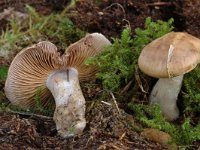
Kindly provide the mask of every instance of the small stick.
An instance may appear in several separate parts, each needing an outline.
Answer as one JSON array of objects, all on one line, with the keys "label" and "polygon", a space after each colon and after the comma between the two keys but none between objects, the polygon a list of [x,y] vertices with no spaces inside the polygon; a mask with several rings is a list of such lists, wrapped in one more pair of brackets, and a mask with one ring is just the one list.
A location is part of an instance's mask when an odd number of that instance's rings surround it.
[{"label": "small stick", "polygon": [[120,140],[121,140],[125,137],[126,133],[127,132],[124,132],[119,139]]},{"label": "small stick", "polygon": [[172,2],[153,2],[155,3],[151,3],[145,4],[148,6],[168,6],[172,5]]},{"label": "small stick", "polygon": [[85,144],[85,148],[87,148],[88,144],[90,141],[91,140],[93,140],[93,136],[90,136],[88,140],[87,141],[86,146]]},{"label": "small stick", "polygon": [[109,145],[113,148],[117,150],[122,150],[122,148],[121,148],[116,145],[112,143],[109,143]]},{"label": "small stick", "polygon": [[10,110],[7,111],[15,114],[17,114],[27,116],[35,117],[45,119],[51,120],[53,118],[51,117],[50,117],[42,115],[30,113],[25,112],[21,112]]},{"label": "small stick", "polygon": [[102,103],[108,105],[108,106],[112,106],[113,105],[109,103],[104,101],[101,101]]},{"label": "small stick", "polygon": [[132,80],[128,82],[128,84],[124,87],[120,93],[120,95],[121,95],[128,90],[133,81],[134,80]]},{"label": "small stick", "polygon": [[135,72],[135,78],[140,88],[143,93],[147,93],[149,92],[145,91],[142,85],[142,82],[139,75],[138,71],[138,67],[136,67],[136,72],[135,70],[136,74]]},{"label": "small stick", "polygon": [[110,8],[115,5],[116,5],[122,9],[124,16],[125,19],[126,17],[125,18],[126,14],[124,7],[120,4],[118,3],[112,3],[111,5],[105,8],[105,10]]},{"label": "small stick", "polygon": [[117,109],[119,114],[120,114],[120,112],[117,102],[116,103],[116,98],[115,98],[113,93],[111,91],[110,94],[111,95],[115,105]]},{"label": "small stick", "polygon": [[128,24],[128,28],[131,28],[131,25],[129,20],[125,19],[122,20],[124,21]]},{"label": "small stick", "polygon": [[140,88],[143,93],[149,93],[145,91],[142,85],[142,83],[140,79],[139,75],[135,75],[136,80]]}]

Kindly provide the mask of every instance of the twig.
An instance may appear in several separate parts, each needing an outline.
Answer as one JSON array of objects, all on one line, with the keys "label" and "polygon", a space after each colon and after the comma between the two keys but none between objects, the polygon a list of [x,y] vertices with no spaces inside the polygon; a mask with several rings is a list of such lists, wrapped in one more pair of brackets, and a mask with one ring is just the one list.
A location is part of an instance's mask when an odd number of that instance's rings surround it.
[{"label": "twig", "polygon": [[138,84],[140,88],[143,93],[147,93],[144,89],[142,85],[142,83],[138,74],[135,74],[135,77]]},{"label": "twig", "polygon": [[120,95],[121,95],[128,90],[133,81],[134,80],[132,80],[128,82],[128,84],[124,87],[120,93]]},{"label": "twig", "polygon": [[113,93],[111,91],[110,94],[111,95],[115,105],[117,109],[119,114],[120,114],[120,110],[116,101],[116,98],[115,98]]},{"label": "twig", "polygon": [[110,8],[114,6],[115,5],[116,5],[121,8],[124,14],[124,18],[126,18],[126,13],[124,8],[121,4],[117,3],[112,3],[111,5],[105,8],[105,10]]},{"label": "twig", "polygon": [[135,73],[136,71],[135,76],[135,78],[142,92],[146,94],[147,93],[149,93],[145,91],[142,85],[142,82],[138,73],[138,67],[136,67],[135,71],[136,69]]},{"label": "twig", "polygon": [[91,135],[87,141],[86,146],[85,144],[85,148],[87,148],[88,144],[90,141],[91,139],[92,141],[94,137],[92,136]]},{"label": "twig", "polygon": [[25,112],[21,112],[10,110],[7,111],[15,114],[17,114],[27,116],[40,118],[50,120],[53,118],[51,117],[42,115],[36,114]]},{"label": "twig", "polygon": [[174,4],[171,2],[153,2],[155,3],[149,3],[145,5],[147,6],[169,6]]},{"label": "twig", "polygon": [[102,101],[100,102],[109,106],[111,106],[113,105],[109,103],[104,101]]},{"label": "twig", "polygon": [[71,0],[70,4],[68,6],[67,5],[63,11],[62,10],[61,16],[64,16],[68,10],[75,7],[77,2],[80,0]]},{"label": "twig", "polygon": [[117,150],[122,150],[122,148],[121,148],[116,145],[112,143],[109,143],[109,147],[110,145],[112,149],[113,148]]},{"label": "twig", "polygon": [[[122,20],[125,21],[128,25],[128,28],[131,28],[131,25],[129,20],[125,19]],[[126,28],[127,26],[127,25],[125,26]]]},{"label": "twig", "polygon": [[127,132],[124,132],[119,139],[120,140],[121,140],[125,137],[126,133]]}]

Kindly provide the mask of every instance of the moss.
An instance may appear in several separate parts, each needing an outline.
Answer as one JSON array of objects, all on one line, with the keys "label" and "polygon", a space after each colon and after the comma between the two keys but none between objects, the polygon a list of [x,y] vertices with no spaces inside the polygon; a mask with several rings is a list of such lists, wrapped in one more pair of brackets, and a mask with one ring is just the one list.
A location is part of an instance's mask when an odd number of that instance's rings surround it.
[{"label": "moss", "polygon": [[145,29],[136,28],[135,33],[136,33],[135,37],[131,37],[131,29],[127,27],[123,30],[121,34],[121,38],[117,38],[113,39],[113,44],[110,46],[106,47],[106,50],[102,53],[101,54],[86,61],[87,64],[94,64],[98,65],[100,69],[99,73],[97,73],[97,78],[101,79],[104,89],[109,90],[115,92],[119,91],[121,87],[127,83],[133,77],[138,58],[141,51],[144,46],[153,40],[169,32],[173,29],[172,22],[173,24],[173,19],[171,19],[167,22],[160,21],[154,22],[150,19],[152,18],[147,18],[145,24]]},{"label": "moss", "polygon": [[0,80],[6,80],[7,75],[8,71],[8,66],[2,65],[4,66],[0,66]]},{"label": "moss", "polygon": [[161,111],[159,105],[150,105],[136,104],[131,102],[131,103],[128,104],[129,109],[130,109],[133,111],[136,118],[139,122],[143,124],[144,127],[149,127],[158,129],[168,133],[173,137],[173,141],[182,146],[183,147],[187,147],[193,144],[194,141],[200,140],[200,121],[196,126],[192,125],[192,123],[191,119],[187,118],[185,119],[181,125],[171,123],[165,120],[161,114]]},{"label": "moss", "polygon": [[[167,22],[159,21],[154,22],[149,18],[147,18],[145,24],[145,29],[141,29],[139,28],[135,30],[135,36],[131,37],[131,28],[125,28],[122,33],[120,39],[113,39],[113,44],[110,46],[105,48],[105,52],[102,53],[96,57],[91,58],[85,63],[90,63],[98,65],[101,71],[96,76],[102,81],[103,89],[118,93],[125,84],[133,77],[134,79],[135,69],[139,55],[143,47],[155,39],[173,30],[173,19],[171,19]],[[184,111],[184,117],[181,123],[178,124],[169,122],[164,119],[161,113],[161,111],[158,105],[146,105],[141,102],[130,102],[128,105],[129,110],[133,110],[132,111],[139,122],[143,124],[144,127],[156,128],[170,134],[175,142],[185,148],[193,144],[196,140],[200,140],[200,134],[199,130],[200,125],[199,121],[194,122],[196,116],[197,121],[199,112],[200,114],[200,102],[199,104],[200,96],[199,85],[200,73],[199,66],[195,70],[185,76],[183,85],[184,89],[183,94],[185,110]],[[120,100],[119,96],[118,98],[119,102]]]},{"label": "moss", "polygon": [[194,70],[184,76],[183,86],[182,90],[183,92],[184,108],[184,113],[186,117],[194,117],[192,118],[198,117],[198,116],[200,113],[200,66],[197,66]]}]

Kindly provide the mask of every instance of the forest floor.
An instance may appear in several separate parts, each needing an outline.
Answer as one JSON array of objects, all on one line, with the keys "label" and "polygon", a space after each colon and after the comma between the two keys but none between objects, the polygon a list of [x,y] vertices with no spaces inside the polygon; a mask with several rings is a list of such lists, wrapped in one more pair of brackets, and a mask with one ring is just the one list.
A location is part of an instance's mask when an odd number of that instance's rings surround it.
[{"label": "forest floor", "polygon": [[[112,97],[107,101],[110,105],[96,100],[96,98],[102,89],[97,85],[91,88],[83,85],[83,92],[86,98],[87,103],[86,108],[86,114],[87,126],[82,134],[74,137],[73,138],[63,139],[56,134],[55,124],[54,123],[51,116],[46,117],[41,115],[37,115],[32,113],[24,113],[9,110],[0,112],[0,149],[5,150],[20,150],[24,149],[28,150],[39,149],[95,149],[101,150],[106,149],[127,150],[132,149],[146,149],[151,150],[167,149],[166,145],[160,144],[147,139],[140,134],[141,133],[134,128],[140,128],[141,125],[135,120],[133,115],[127,111],[125,106],[119,102],[120,114],[117,110]],[[83,31],[91,33],[94,32],[99,32],[103,34],[111,40],[111,37],[119,37],[121,32],[125,26],[130,26],[133,32],[132,33],[134,37],[134,29],[144,27],[145,18],[150,17],[154,20],[161,20],[166,21],[171,18],[174,18],[174,23],[175,31],[185,31],[197,37],[200,37],[200,9],[199,11],[200,2],[195,0],[173,0],[169,1],[147,0],[98,0],[94,1],[88,0],[81,0],[76,3],[75,7],[69,8],[66,12],[67,16],[71,19],[75,26]],[[0,3],[0,13],[9,7],[15,8],[14,10],[24,13],[25,11],[25,4],[28,4],[35,8],[37,12],[44,15],[48,15],[52,13],[59,13],[70,3],[66,0],[62,0],[58,2],[55,0],[51,1],[35,0],[26,0],[12,1],[2,0]],[[5,31],[9,20],[0,16],[0,30]],[[2,102],[6,99],[3,91],[5,80],[1,80],[0,83],[0,102]],[[0,56],[0,66],[9,65],[15,54],[7,60]],[[198,149],[200,146],[200,142],[196,142],[190,149]],[[134,123],[134,127],[130,125]]]}]

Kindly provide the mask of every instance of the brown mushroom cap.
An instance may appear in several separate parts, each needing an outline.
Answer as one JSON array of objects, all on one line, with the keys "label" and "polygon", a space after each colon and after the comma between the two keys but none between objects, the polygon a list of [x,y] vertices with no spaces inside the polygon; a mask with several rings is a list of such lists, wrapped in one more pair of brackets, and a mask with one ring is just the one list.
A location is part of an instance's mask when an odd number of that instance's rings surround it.
[{"label": "brown mushroom cap", "polygon": [[44,106],[47,106],[49,100],[53,100],[53,98],[50,92],[46,87],[46,81],[49,74],[54,71],[58,69],[62,66],[62,61],[57,50],[56,46],[50,42],[44,41],[23,50],[15,56],[9,68],[8,75],[5,85],[5,93],[7,97],[13,104],[18,105],[22,107],[31,107],[35,105],[36,100],[35,99],[37,93],[39,97],[40,97],[42,101],[41,101]]},{"label": "brown mushroom cap", "polygon": [[107,46],[111,44],[109,40],[103,35],[99,33],[91,33],[93,34],[89,34],[84,38],[71,45],[66,49],[65,54],[69,56],[67,64],[68,67],[72,67],[77,69],[79,74],[79,80],[82,81],[86,81],[92,78],[96,73],[98,69],[97,66],[93,65],[87,65],[84,63],[87,58],[88,60],[88,58],[96,55],[103,51],[105,46]]},{"label": "brown mushroom cap", "polygon": [[189,34],[180,32],[171,32],[155,40],[149,44],[145,46],[141,53],[139,57],[138,64],[140,69],[146,74],[153,77],[160,78],[166,78],[173,77],[184,74],[190,71],[195,68],[200,59],[200,40],[197,38]]}]

